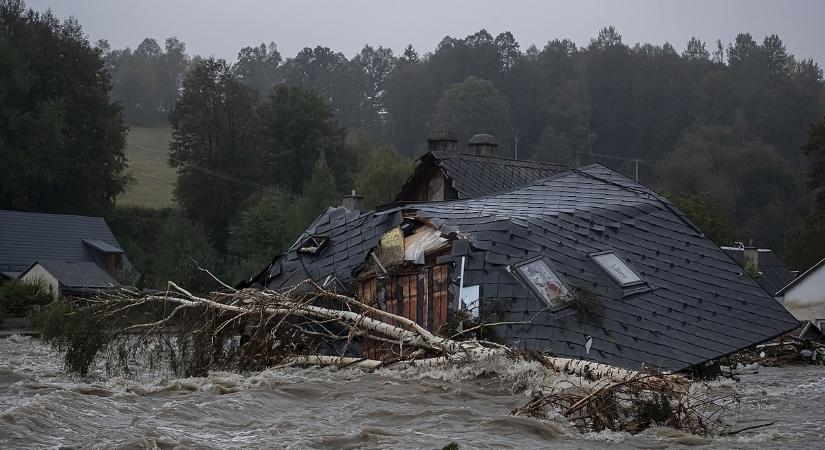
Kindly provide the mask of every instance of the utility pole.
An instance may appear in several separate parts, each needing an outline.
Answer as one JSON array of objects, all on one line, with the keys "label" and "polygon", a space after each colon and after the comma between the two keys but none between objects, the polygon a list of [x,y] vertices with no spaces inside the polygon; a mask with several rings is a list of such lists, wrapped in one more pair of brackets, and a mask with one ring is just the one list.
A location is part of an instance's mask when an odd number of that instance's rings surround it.
[{"label": "utility pole", "polygon": [[514,133],[514,153],[515,153],[514,157],[517,161],[518,159],[518,154],[519,134],[519,130],[515,128]]},{"label": "utility pole", "polygon": [[640,159],[636,158],[638,159],[635,159],[635,180],[638,184],[639,180],[639,165]]}]

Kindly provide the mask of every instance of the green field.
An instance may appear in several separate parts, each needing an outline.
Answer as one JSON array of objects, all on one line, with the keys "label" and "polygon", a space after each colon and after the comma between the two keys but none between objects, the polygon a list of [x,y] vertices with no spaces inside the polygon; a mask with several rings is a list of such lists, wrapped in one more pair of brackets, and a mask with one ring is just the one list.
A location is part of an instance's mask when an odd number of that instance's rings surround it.
[{"label": "green field", "polygon": [[151,127],[131,126],[128,136],[125,150],[129,165],[128,170],[134,179],[123,194],[118,197],[117,204],[127,206],[139,206],[157,208],[173,206],[173,185],[175,178],[175,172],[168,164],[168,145],[171,135],[171,128],[167,126]]}]

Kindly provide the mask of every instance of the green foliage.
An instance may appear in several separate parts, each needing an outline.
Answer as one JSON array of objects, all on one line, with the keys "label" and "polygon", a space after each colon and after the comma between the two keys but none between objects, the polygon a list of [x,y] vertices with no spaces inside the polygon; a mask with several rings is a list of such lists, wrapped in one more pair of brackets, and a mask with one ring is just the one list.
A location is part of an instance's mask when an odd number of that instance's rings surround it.
[{"label": "green foliage", "polygon": [[575,315],[577,319],[583,322],[587,322],[601,327],[603,323],[603,312],[604,308],[598,296],[590,290],[584,289],[577,289],[571,300],[571,305],[575,311]]},{"label": "green foliage", "polygon": [[773,147],[756,138],[734,128],[713,126],[695,128],[685,134],[672,152],[657,164],[656,171],[662,188],[679,196],[705,196],[705,200],[713,199],[719,206],[709,208],[707,202],[685,203],[690,215],[692,210],[712,231],[716,239],[725,239],[721,222],[702,217],[702,211],[711,212],[711,217],[721,217],[720,210],[726,211],[732,219],[733,226],[731,232],[737,240],[755,239],[762,247],[781,248],[785,230],[794,222],[793,217],[798,204],[800,189],[792,167]]},{"label": "green foliage", "polygon": [[210,276],[197,267],[205,268],[220,276],[222,263],[220,255],[211,244],[205,228],[180,214],[173,213],[161,226],[157,232],[157,236],[154,248],[154,276],[166,278],[159,283],[164,286],[166,281],[172,281],[191,292],[207,292],[216,288],[217,284]]},{"label": "green foliage", "polygon": [[373,108],[377,103],[375,88],[379,88],[382,72],[392,65],[392,54],[385,51],[362,53],[350,62],[341,52],[336,52],[327,47],[318,46],[314,48],[304,48],[295,57],[287,59],[281,68],[282,78],[286,85],[316,91],[331,107],[336,119],[348,127],[371,129],[378,123],[378,111]]},{"label": "green foliage", "polygon": [[10,209],[76,213],[101,213],[111,208],[116,196],[123,191],[129,178],[122,173],[126,167],[126,159],[123,152],[125,132],[119,107],[109,100],[110,79],[99,53],[87,41],[77,21],[72,19],[61,23],[49,12],[41,14],[26,9],[22,2],[13,0],[0,0],[0,84],[0,152],[2,159],[0,166],[0,209]]},{"label": "green foliage", "polygon": [[232,70],[244,84],[256,92],[259,98],[264,99],[270,94],[277,81],[279,64],[282,62],[282,58],[273,41],[266,45],[262,43],[257,47],[246,47],[241,49],[238,54],[238,60],[233,66]]},{"label": "green foliage", "polygon": [[262,135],[264,142],[263,159],[257,162],[272,177],[268,179],[272,184],[281,185],[294,192],[301,192],[321,154],[324,153],[330,167],[335,169],[339,190],[351,188],[352,176],[357,160],[354,154],[345,144],[346,130],[334,122],[332,110],[318,93],[297,87],[278,86],[268,101],[260,107],[259,114],[262,126]]},{"label": "green foliage", "polygon": [[180,82],[190,62],[185,52],[185,45],[175,37],[166,38],[163,50],[154,38],[145,38],[134,51],[127,47],[121,50],[112,50],[107,41],[101,40],[96,45],[102,54],[108,70],[113,80],[112,96],[122,104],[126,121],[131,124],[152,124],[165,121],[175,105]]},{"label": "green foliage", "polygon": [[378,150],[357,175],[355,184],[358,194],[364,196],[365,209],[373,209],[377,206],[393,201],[403,185],[411,174],[414,167],[411,161],[403,157],[393,150],[388,148]]},{"label": "green foliage", "polygon": [[713,196],[706,192],[702,192],[692,195],[680,195],[664,192],[663,195],[667,198],[709,237],[719,245],[728,244],[733,241],[731,231],[732,226],[729,216],[721,203],[716,200]]},{"label": "green foliage", "polygon": [[825,118],[811,124],[808,130],[808,139],[803,147],[805,154],[810,158],[810,171],[808,183],[808,187],[816,196],[818,203],[817,208],[825,212]]},{"label": "green foliage", "polygon": [[820,211],[813,212],[789,229],[786,235],[785,248],[785,259],[789,267],[796,270],[806,270],[814,265],[825,257],[825,211]]},{"label": "green foliage", "polygon": [[760,275],[760,271],[759,273],[758,265],[753,261],[749,260],[745,262],[744,268],[745,272],[749,274],[752,278],[757,279]]},{"label": "green foliage", "polygon": [[257,101],[254,93],[240,82],[225,61],[211,58],[195,62],[183,81],[183,90],[171,119],[173,129],[169,160],[170,164],[178,172],[174,192],[177,200],[191,218],[207,226],[210,236],[222,250],[226,246],[228,222],[238,207],[256,188],[254,182],[263,176],[255,107]]},{"label": "green foliage", "polygon": [[803,148],[810,161],[810,167],[808,175],[808,188],[813,195],[815,200],[807,216],[789,229],[786,235],[785,249],[786,259],[790,266],[796,269],[803,270],[813,266],[825,256],[825,118],[812,124],[808,130],[808,139]]},{"label": "green foliage", "polygon": [[53,297],[45,283],[39,282],[26,282],[19,280],[11,280],[0,285],[0,321],[5,316],[24,316],[28,315],[29,308],[33,306],[42,306],[47,304],[52,301]]},{"label": "green foliage", "polygon": [[156,264],[157,258],[157,246],[158,230],[173,216],[173,210],[169,208],[158,209],[139,207],[118,207],[106,217],[106,221],[133,264],[142,275],[144,286],[154,288],[163,288],[169,278],[157,272]]},{"label": "green foliage", "polygon": [[88,375],[91,366],[99,352],[108,346],[111,338],[107,327],[99,326],[91,316],[76,313],[76,307],[72,302],[65,300],[59,300],[51,303],[33,318],[33,324],[40,333],[42,339],[57,350],[64,354],[64,363],[66,370],[84,376]]},{"label": "green foliage", "polygon": [[465,145],[471,136],[481,133],[493,134],[497,138],[499,145],[499,150],[502,155],[509,155],[509,142],[512,135],[509,111],[510,107],[507,97],[495,88],[492,82],[472,76],[446,90],[438,102],[435,120],[435,128],[454,130],[460,145]]},{"label": "green foliage", "polygon": [[323,151],[319,156],[309,177],[303,185],[302,193],[299,203],[299,219],[301,224],[308,225],[330,206],[336,206],[340,205],[341,199],[341,194],[336,187],[335,177],[332,171],[328,165]]},{"label": "green foliage", "polygon": [[295,195],[280,189],[268,189],[249,198],[233,219],[230,226],[229,255],[236,259],[235,266],[239,275],[229,278],[229,281],[235,282],[260,270],[275,257],[286,251],[304,229],[304,224],[299,218],[299,204]]}]

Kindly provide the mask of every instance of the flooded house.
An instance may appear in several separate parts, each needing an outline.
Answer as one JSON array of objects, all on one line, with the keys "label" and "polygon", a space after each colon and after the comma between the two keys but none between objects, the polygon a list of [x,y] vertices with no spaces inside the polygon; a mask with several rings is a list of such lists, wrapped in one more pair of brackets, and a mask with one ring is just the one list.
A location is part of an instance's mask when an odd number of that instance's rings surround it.
[{"label": "flooded house", "polygon": [[675,371],[690,368],[786,333],[800,325],[790,313],[670,202],[644,186],[598,163],[579,168],[496,157],[493,137],[476,136],[462,152],[451,135],[443,133],[430,139],[429,148],[395,202],[373,211],[362,211],[356,195],[345,200],[346,207],[332,207],[319,216],[288,250],[247,284],[275,289],[285,288],[309,278],[328,288],[354,294],[364,302],[411,319],[432,331],[459,317],[485,322],[484,337],[510,346],[630,368]]},{"label": "flooded house", "polygon": [[50,214],[0,210],[0,280],[19,279],[28,282],[44,282],[55,299],[68,295],[76,296],[88,296],[118,288],[135,280],[137,274],[128,257],[103,218],[77,215]]}]

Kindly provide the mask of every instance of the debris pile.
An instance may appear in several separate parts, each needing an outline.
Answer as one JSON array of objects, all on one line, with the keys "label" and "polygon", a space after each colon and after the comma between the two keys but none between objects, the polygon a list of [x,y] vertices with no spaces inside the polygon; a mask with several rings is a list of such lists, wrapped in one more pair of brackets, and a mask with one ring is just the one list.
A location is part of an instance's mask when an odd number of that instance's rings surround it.
[{"label": "debris pile", "polygon": [[740,404],[736,392],[725,392],[721,394],[714,394],[702,384],[693,382],[679,375],[662,375],[650,373],[637,372],[623,381],[603,379],[591,385],[575,385],[555,386],[550,390],[535,393],[529,403],[512,411],[511,415],[522,415],[542,419],[560,415],[578,428],[582,432],[610,430],[637,433],[651,426],[664,426],[696,434],[708,435],[721,433],[725,426],[724,418],[726,413],[733,411]]}]

